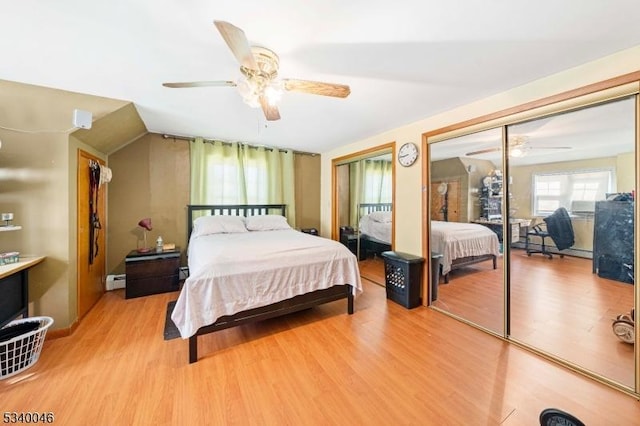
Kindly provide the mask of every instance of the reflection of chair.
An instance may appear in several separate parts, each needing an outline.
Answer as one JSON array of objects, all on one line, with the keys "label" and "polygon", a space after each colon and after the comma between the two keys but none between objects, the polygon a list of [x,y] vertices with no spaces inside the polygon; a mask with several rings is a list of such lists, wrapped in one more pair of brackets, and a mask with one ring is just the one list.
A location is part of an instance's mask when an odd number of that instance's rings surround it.
[{"label": "reflection of chair", "polygon": [[539,421],[541,426],[563,425],[570,426],[585,426],[583,422],[577,418],[570,414],[564,411],[558,409],[552,408],[547,408],[542,411],[539,417]]},{"label": "reflection of chair", "polygon": [[[570,217],[567,211],[564,207],[560,207],[552,214],[543,219],[544,223],[536,224],[527,232],[525,248],[528,256],[534,253],[540,253],[552,259],[552,253],[548,251],[547,244],[545,238],[549,237],[554,243],[556,247],[559,251],[569,248],[575,244],[574,233]],[[534,249],[530,248],[530,241],[531,237],[537,237],[541,240],[539,249]],[[561,252],[560,257],[564,256]]]}]

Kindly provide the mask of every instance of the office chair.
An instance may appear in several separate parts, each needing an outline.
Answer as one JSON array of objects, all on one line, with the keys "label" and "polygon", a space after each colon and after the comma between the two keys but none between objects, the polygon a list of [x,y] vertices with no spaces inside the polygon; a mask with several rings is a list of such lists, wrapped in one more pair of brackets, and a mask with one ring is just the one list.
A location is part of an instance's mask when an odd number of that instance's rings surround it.
[{"label": "office chair", "polygon": [[558,409],[552,408],[547,408],[540,413],[539,420],[541,426],[553,426],[557,425],[570,426],[585,426],[585,424],[581,421],[572,415],[568,413]]},{"label": "office chair", "polygon": [[[567,210],[563,207],[560,207],[551,214],[543,219],[544,223],[534,225],[527,233],[525,247],[528,256],[534,253],[541,253],[550,259],[554,258],[549,250],[545,238],[551,238],[557,249],[559,251],[569,248],[575,244],[574,233],[570,217]],[[541,240],[540,249],[536,249],[530,248],[530,241],[531,237],[539,237]],[[559,253],[560,257],[564,257],[564,254]]]}]

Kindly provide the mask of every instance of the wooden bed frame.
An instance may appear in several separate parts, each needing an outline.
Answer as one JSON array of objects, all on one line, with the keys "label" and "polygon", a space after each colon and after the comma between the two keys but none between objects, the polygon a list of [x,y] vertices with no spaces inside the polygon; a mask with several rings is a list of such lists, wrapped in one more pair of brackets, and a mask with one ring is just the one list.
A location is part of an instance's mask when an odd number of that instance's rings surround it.
[{"label": "wooden bed frame", "polygon": [[[206,334],[240,325],[277,317],[341,299],[347,298],[347,312],[351,315],[354,311],[354,302],[353,289],[351,285],[345,284],[311,292],[265,306],[218,318],[215,323],[201,327],[193,336],[189,337],[189,362],[193,363],[198,360],[197,337]],[[210,215],[223,215],[250,216],[272,214],[279,214],[285,216],[286,205],[273,205],[188,205],[187,222],[188,229],[187,236],[191,235],[195,213],[204,212]]]},{"label": "wooden bed frame", "polygon": [[[360,239],[360,247],[362,252],[361,259],[366,259],[369,254],[380,254],[385,251],[389,251],[392,249],[390,244],[367,235],[361,234]],[[362,217],[376,211],[392,211],[392,203],[361,203],[359,206],[359,217]]]},{"label": "wooden bed frame", "polygon": [[[493,269],[497,269],[497,259],[496,255],[490,254],[484,254],[486,255],[475,256],[471,256],[454,259],[452,262],[450,272],[446,274],[444,277],[444,282],[447,283],[449,282],[449,275],[451,271],[458,269],[474,264],[482,262],[489,260],[493,260]],[[439,269],[442,271],[442,264]]]}]

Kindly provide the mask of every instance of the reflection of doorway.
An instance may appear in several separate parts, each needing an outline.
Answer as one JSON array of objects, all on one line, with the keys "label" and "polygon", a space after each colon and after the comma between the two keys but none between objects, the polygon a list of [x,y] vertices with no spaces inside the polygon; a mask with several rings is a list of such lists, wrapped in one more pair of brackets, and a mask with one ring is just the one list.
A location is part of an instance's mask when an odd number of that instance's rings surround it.
[{"label": "reflection of doorway", "polygon": [[[431,219],[433,220],[457,222],[460,221],[460,180],[449,180],[447,181],[435,181],[431,183],[431,203],[432,207],[431,212]],[[446,187],[446,192],[441,189]]]}]

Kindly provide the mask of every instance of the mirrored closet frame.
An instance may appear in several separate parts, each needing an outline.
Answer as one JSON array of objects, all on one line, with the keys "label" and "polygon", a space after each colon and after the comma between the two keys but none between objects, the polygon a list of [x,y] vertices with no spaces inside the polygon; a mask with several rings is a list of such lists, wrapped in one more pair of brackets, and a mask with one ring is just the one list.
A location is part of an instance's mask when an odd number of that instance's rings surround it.
[{"label": "mirrored closet frame", "polygon": [[[502,126],[502,157],[503,170],[507,170],[507,159],[506,126],[537,118],[567,111],[633,95],[636,95],[635,170],[635,189],[640,188],[640,155],[638,149],[640,145],[640,71],[638,71],[544,98],[424,133],[422,139],[423,161],[422,174],[423,188],[431,188],[429,145],[456,137]],[[634,389],[630,389],[605,377],[531,346],[509,338],[509,279],[508,275],[509,247],[505,253],[505,265],[503,269],[504,303],[504,335],[500,335],[435,307],[432,308],[509,342],[517,345],[563,366],[635,397],[640,397],[640,339],[638,315],[635,315],[634,372]],[[424,189],[422,200],[423,221],[424,229],[422,245],[424,258],[429,260],[428,264],[430,269],[430,216],[431,207],[429,193]],[[422,294],[427,295],[423,300],[427,301],[431,300],[431,274],[424,275]],[[639,231],[634,233],[634,264],[638,265]],[[640,305],[640,286],[634,285],[634,303],[637,310]],[[638,224],[639,208],[634,208],[634,223]],[[503,235],[511,236],[509,227],[503,224]],[[503,215],[508,211],[508,200],[502,205]]]},{"label": "mirrored closet frame", "polygon": [[[332,189],[331,198],[332,202],[331,221],[331,239],[339,241],[339,229],[340,225],[339,220],[339,195],[338,186],[337,167],[343,165],[363,159],[369,158],[376,155],[390,152],[392,165],[392,205],[395,206],[395,188],[396,176],[395,169],[396,165],[395,161],[396,157],[396,142],[394,141],[343,156],[332,159],[331,180]],[[392,211],[391,243],[392,249],[395,245],[395,207]]]}]

